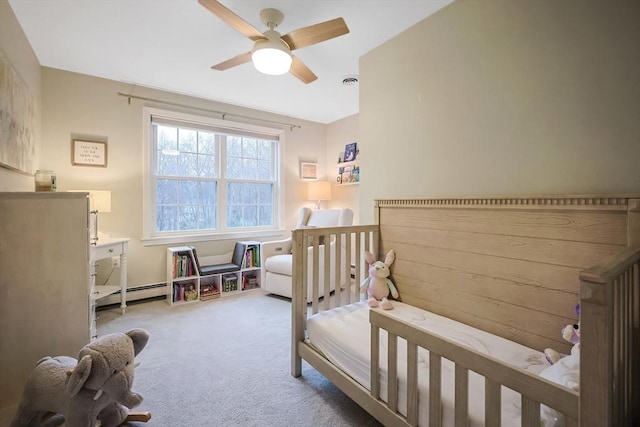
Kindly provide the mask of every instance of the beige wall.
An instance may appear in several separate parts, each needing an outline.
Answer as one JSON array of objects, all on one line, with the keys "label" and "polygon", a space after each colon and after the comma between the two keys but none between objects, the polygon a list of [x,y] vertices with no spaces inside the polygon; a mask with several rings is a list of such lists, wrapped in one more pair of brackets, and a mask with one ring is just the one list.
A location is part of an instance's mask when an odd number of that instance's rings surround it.
[{"label": "beige wall", "polygon": [[[36,142],[37,155],[39,154],[40,140],[40,112],[41,86],[40,79],[41,67],[7,0],[0,0],[0,49],[8,60],[13,68],[32,92],[36,103],[37,125],[34,131]],[[0,191],[34,191],[34,181],[32,176],[19,173],[0,167]]]},{"label": "beige wall", "polygon": [[[43,106],[42,132],[44,141],[42,167],[56,171],[59,191],[71,189],[103,189],[112,191],[112,213],[100,215],[100,228],[112,237],[131,237],[128,269],[129,286],[165,282],[166,246],[144,246],[140,239],[142,235],[142,197],[143,133],[142,109],[146,102],[133,100],[128,104],[126,98],[117,95],[118,92],[131,93],[132,86],[122,83],[49,68],[42,68]],[[327,161],[325,145],[327,125],[293,119],[151,89],[135,87],[134,95],[270,120],[299,124],[301,128],[285,128],[284,146],[285,235],[295,224],[299,207],[307,204],[305,183],[299,179],[299,161],[318,161],[321,170],[325,170]],[[108,168],[71,166],[71,140],[78,137],[108,142]],[[201,255],[217,255],[232,251],[235,240],[194,244]],[[101,267],[97,281],[99,285],[107,273]],[[281,238],[284,234],[278,233],[270,238]],[[160,108],[168,108],[162,105],[154,105]]]},{"label": "beige wall", "polygon": [[[112,213],[100,215],[100,229],[115,237],[131,237],[128,270],[129,286],[146,285],[165,281],[165,246],[144,247],[140,239],[142,234],[142,112],[143,102],[134,100],[130,105],[117,92],[131,93],[131,85],[40,66],[7,1],[0,0],[0,47],[11,62],[15,70],[34,92],[43,118],[38,117],[38,169],[52,169],[57,173],[59,191],[71,189],[104,189],[112,191]],[[339,139],[357,139],[357,119],[349,122],[356,130],[352,130],[341,121],[328,125],[305,121],[151,89],[136,87],[135,95],[270,120],[299,124],[302,128],[285,127],[284,158],[284,201],[285,223],[282,231],[269,238],[281,238],[289,235],[289,230],[296,224],[299,207],[313,204],[306,200],[306,183],[299,178],[299,165],[301,161],[318,162],[320,171],[330,174],[319,177],[333,180],[333,173],[328,167],[326,146],[327,132],[331,131]],[[108,168],[71,166],[71,141],[74,137],[108,142]],[[0,191],[34,191],[33,177],[0,168]],[[234,240],[195,244],[201,254],[216,255],[232,251]],[[108,266],[100,265],[97,282],[102,284],[108,276]],[[350,202],[346,198],[339,206]],[[329,163],[335,164],[332,156]]]},{"label": "beige wall", "polygon": [[[350,208],[354,210],[354,223],[359,224],[359,185],[336,185],[336,179],[338,172],[338,168],[337,164],[339,153],[344,151],[346,144],[359,141],[359,116],[356,114],[334,122],[328,125],[327,130],[327,139],[326,154],[327,162],[326,179],[332,182],[332,200],[326,204],[326,207],[333,208]],[[367,208],[373,210],[373,206]]]},{"label": "beige wall", "polygon": [[366,175],[360,186],[360,221],[372,221],[371,203],[374,198],[404,196],[419,197],[563,193],[640,193],[640,3],[635,1],[512,1],[508,0],[472,1],[458,0],[387,43],[362,57],[360,63],[360,144],[363,154],[361,163]]}]

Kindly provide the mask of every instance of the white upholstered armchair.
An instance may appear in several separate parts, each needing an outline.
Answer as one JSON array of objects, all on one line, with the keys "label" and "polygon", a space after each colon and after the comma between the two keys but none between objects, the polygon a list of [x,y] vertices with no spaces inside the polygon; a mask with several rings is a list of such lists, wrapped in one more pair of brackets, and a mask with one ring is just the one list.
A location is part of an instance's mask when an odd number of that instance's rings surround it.
[{"label": "white upholstered armchair", "polygon": [[[261,264],[262,268],[261,287],[270,293],[290,298],[292,297],[292,238],[283,240],[261,243]],[[311,227],[323,227],[350,226],[353,222],[353,211],[349,209],[318,209],[314,210],[304,207],[300,210],[300,214],[296,228]],[[321,255],[319,263],[320,283],[323,279],[324,259]],[[331,281],[331,290],[335,290],[335,279],[332,274]],[[333,254],[335,242],[331,242],[331,250]],[[313,267],[310,262],[309,271],[311,272]],[[310,302],[310,291],[307,298]]]}]

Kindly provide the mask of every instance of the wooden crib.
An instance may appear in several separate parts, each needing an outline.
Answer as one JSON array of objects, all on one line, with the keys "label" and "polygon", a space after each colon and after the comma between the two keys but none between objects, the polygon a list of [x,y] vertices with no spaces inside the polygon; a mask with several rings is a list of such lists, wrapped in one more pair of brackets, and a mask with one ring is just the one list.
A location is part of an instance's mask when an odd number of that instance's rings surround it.
[{"label": "wooden crib", "polygon": [[[522,394],[522,426],[540,426],[540,404],[551,406],[563,413],[569,426],[631,426],[639,421],[640,373],[635,359],[640,358],[640,196],[553,196],[535,197],[377,200],[375,204],[375,225],[294,230],[294,283],[292,307],[292,376],[302,375],[302,358],[385,425],[417,425],[418,390],[413,378],[416,347],[430,350],[430,408],[439,408],[438,367],[443,357],[456,363],[455,426],[467,426],[467,380],[469,369],[485,377],[485,426],[499,426],[500,389],[504,385]],[[581,303],[580,393],[576,393],[540,377],[500,363],[488,357],[417,330],[378,311],[371,311],[371,384],[370,391],[337,368],[306,340],[306,322],[308,315],[360,300],[359,285],[367,273],[363,255],[365,248],[379,256],[394,248],[397,257],[391,275],[403,302],[458,321],[543,352],[547,346],[568,354],[571,346],[561,338],[561,327],[575,322],[574,304]],[[387,401],[380,399],[378,339],[378,328],[388,330],[390,349],[395,349],[396,336],[408,340],[408,383],[406,416],[398,412],[396,352],[389,350]],[[318,268],[307,278],[308,246],[312,246],[313,265],[318,266],[318,256],[329,258],[327,239],[337,240],[334,263],[325,263],[324,278],[332,274],[343,286],[330,298],[318,299],[320,286],[329,294],[328,283],[318,283]],[[436,409],[429,412],[429,426],[442,425]],[[307,281],[313,281],[312,304],[306,304]],[[349,271],[330,270],[330,265],[351,265]]]}]

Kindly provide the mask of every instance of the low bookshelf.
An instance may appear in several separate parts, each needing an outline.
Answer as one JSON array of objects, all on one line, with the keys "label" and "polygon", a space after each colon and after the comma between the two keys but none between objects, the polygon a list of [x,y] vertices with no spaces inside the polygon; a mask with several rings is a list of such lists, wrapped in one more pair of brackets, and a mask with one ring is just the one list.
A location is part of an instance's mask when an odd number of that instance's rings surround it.
[{"label": "low bookshelf", "polygon": [[229,256],[199,256],[195,247],[187,246],[171,247],[167,249],[167,300],[170,305],[180,305],[198,301],[204,301],[259,288],[260,284],[260,242],[252,241],[236,242],[230,262],[221,262]]}]

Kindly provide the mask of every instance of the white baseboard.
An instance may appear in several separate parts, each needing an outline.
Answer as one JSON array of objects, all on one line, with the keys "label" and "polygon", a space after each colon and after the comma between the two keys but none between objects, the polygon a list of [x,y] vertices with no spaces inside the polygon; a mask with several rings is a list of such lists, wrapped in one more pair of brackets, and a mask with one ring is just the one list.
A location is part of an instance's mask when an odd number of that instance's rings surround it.
[{"label": "white baseboard", "polygon": [[[166,296],[166,283],[156,283],[158,284],[143,285],[127,288],[127,295],[126,297],[127,301],[133,301],[161,296]],[[112,305],[120,303],[120,292],[118,292],[100,299],[97,303],[98,306]]]}]

